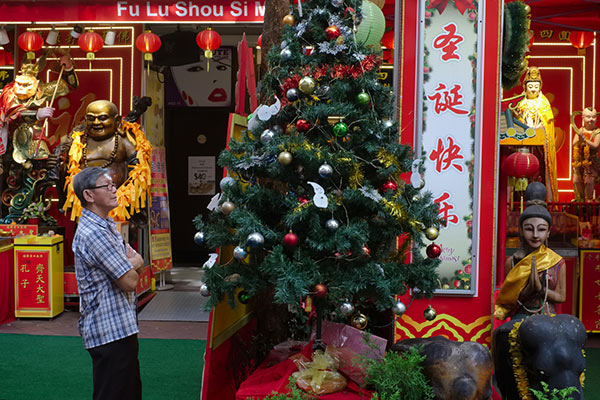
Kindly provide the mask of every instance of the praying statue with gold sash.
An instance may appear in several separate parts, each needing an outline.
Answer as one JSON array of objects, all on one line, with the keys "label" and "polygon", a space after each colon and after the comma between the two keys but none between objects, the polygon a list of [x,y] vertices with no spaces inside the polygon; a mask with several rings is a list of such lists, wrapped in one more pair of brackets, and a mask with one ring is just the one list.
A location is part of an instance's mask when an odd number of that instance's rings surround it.
[{"label": "praying statue with gold sash", "polygon": [[[596,127],[597,117],[597,111],[592,107],[587,107],[581,112],[574,112],[571,116],[571,126],[576,134],[573,139],[572,156],[573,178],[575,197],[576,201],[594,201],[594,188],[600,179],[600,158],[598,154],[598,150],[600,146],[600,128]],[[574,118],[581,113],[583,127],[578,128],[575,123]]]},{"label": "praying statue with gold sash", "polygon": [[506,262],[507,275],[496,300],[494,317],[500,320],[504,320],[508,317],[515,319],[521,319],[533,314],[555,314],[554,304],[564,302],[566,298],[566,268],[564,259],[546,246],[552,223],[552,218],[545,205],[546,190],[543,184],[539,182],[531,182],[526,190],[527,206],[519,218],[520,246],[513,256],[509,257]]},{"label": "praying statue with gold sash", "polygon": [[558,201],[558,192],[555,139],[554,124],[554,117],[551,106],[548,100],[542,93],[542,79],[540,71],[537,67],[529,67],[525,76],[523,83],[523,87],[525,96],[516,106],[514,111],[521,122],[536,130],[540,129],[544,129],[544,144],[543,148],[544,160],[544,180],[546,184],[548,196],[548,201]]}]

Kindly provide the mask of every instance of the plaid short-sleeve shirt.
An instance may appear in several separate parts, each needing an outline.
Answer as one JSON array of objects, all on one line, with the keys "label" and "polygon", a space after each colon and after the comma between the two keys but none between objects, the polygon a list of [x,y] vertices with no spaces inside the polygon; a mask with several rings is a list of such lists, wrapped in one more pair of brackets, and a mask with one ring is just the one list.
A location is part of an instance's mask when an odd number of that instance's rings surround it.
[{"label": "plaid short-sleeve shirt", "polygon": [[118,340],[129,336],[138,333],[135,294],[122,291],[114,282],[133,267],[127,258],[125,245],[121,236],[116,229],[116,225],[110,218],[104,219],[91,211],[83,209],[72,245],[75,258],[75,269],[80,300],[80,308],[79,331],[83,339],[84,347],[88,349]]}]

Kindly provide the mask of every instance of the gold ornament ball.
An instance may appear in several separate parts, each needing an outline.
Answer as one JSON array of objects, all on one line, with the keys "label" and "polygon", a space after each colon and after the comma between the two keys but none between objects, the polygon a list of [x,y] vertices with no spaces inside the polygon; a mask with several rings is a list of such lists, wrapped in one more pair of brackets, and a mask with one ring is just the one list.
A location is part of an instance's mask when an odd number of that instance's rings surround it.
[{"label": "gold ornament ball", "polygon": [[293,15],[292,14],[288,14],[283,17],[283,24],[286,24],[291,26],[294,25],[295,21],[295,19]]},{"label": "gold ornament ball", "polygon": [[352,317],[351,321],[351,325],[357,329],[364,330],[366,327],[368,323],[368,319],[365,315],[361,313],[357,313]]},{"label": "gold ornament ball", "polygon": [[315,91],[316,85],[316,84],[315,80],[311,77],[303,77],[299,82],[299,89],[302,93],[307,94],[311,94]]},{"label": "gold ornament ball", "polygon": [[235,204],[229,201],[225,201],[221,206],[221,210],[225,215],[229,215],[235,208]]},{"label": "gold ornament ball", "polygon": [[293,158],[291,153],[287,152],[288,151],[284,151],[280,153],[278,157],[278,162],[283,165],[287,165],[291,164]]},{"label": "gold ornament ball", "polygon": [[432,321],[436,318],[437,314],[434,308],[433,308],[429,305],[424,311],[423,313],[424,317],[427,321]]},{"label": "gold ornament ball", "polygon": [[430,227],[426,230],[425,234],[428,240],[432,241],[437,239],[439,235],[439,230],[434,227]]}]

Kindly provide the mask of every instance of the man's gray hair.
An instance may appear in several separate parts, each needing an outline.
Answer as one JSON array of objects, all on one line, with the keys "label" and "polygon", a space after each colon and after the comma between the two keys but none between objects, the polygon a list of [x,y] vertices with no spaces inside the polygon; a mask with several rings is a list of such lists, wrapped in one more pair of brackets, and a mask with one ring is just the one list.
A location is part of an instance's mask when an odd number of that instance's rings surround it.
[{"label": "man's gray hair", "polygon": [[81,202],[82,206],[86,207],[87,203],[85,199],[84,200],[83,191],[86,189],[94,188],[99,177],[105,174],[108,174],[108,170],[106,168],[94,167],[88,167],[79,172],[73,179],[73,189],[76,195]]}]

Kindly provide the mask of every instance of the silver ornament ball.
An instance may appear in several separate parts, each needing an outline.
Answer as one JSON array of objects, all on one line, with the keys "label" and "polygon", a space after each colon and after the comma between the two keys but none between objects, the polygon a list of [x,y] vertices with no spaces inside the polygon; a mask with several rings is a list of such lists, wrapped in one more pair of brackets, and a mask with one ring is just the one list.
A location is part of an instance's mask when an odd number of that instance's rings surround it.
[{"label": "silver ornament ball", "polygon": [[205,297],[209,297],[210,296],[210,292],[207,285],[204,283],[203,283],[200,288],[200,291],[201,295]]},{"label": "silver ornament ball", "polygon": [[194,236],[194,241],[196,245],[200,245],[204,244],[205,240],[205,237],[204,232],[198,231]]},{"label": "silver ornament ball", "polygon": [[247,253],[245,249],[243,247],[239,246],[237,246],[233,251],[233,255],[236,260],[240,261],[246,258],[247,257]]},{"label": "silver ornament ball", "polygon": [[261,143],[265,144],[265,145],[272,141],[273,137],[274,139],[275,134],[271,129],[267,129],[263,131],[260,137],[260,139]]},{"label": "silver ornament ball", "polygon": [[393,313],[396,315],[401,316],[405,313],[406,309],[406,307],[404,303],[400,301],[397,301],[392,308]]},{"label": "silver ornament ball", "polygon": [[339,227],[340,225],[338,221],[332,218],[326,221],[326,229],[332,232],[336,231]]},{"label": "silver ornament ball", "polygon": [[281,126],[279,125],[275,125],[270,128],[276,135],[279,135],[283,134],[283,130]]},{"label": "silver ornament ball", "polygon": [[323,178],[327,178],[331,176],[333,173],[333,168],[328,164],[324,164],[320,166],[318,170],[319,175]]},{"label": "silver ornament ball", "polygon": [[231,177],[227,176],[228,177],[225,177],[221,180],[219,185],[221,190],[225,190],[226,187],[232,186],[235,184],[235,180]]},{"label": "silver ornament ball", "polygon": [[292,51],[288,48],[284,48],[280,53],[281,60],[284,62],[286,62],[292,59]]},{"label": "silver ornament ball", "polygon": [[257,232],[255,232],[250,234],[247,238],[247,244],[250,248],[255,249],[262,247],[264,243],[264,239],[263,235]]},{"label": "silver ornament ball", "polygon": [[352,303],[348,302],[345,302],[340,305],[339,309],[341,313],[342,314],[347,317],[348,317],[354,313],[354,307]]}]

